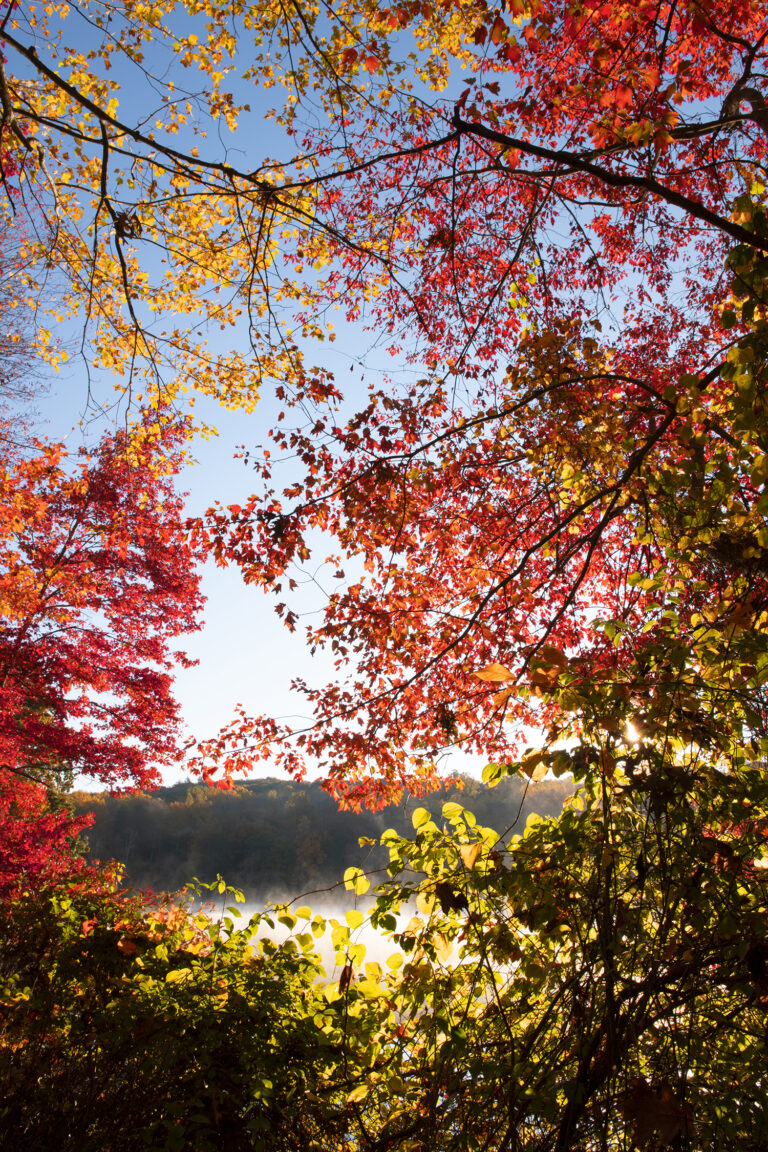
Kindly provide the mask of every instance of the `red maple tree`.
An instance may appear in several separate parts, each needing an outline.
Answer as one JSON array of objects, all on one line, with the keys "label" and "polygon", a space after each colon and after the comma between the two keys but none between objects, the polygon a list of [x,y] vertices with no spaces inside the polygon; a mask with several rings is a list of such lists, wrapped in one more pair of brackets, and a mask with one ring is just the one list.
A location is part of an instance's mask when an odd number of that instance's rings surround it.
[{"label": "red maple tree", "polygon": [[161,768],[177,763],[182,754],[178,706],[172,694],[172,667],[189,663],[173,646],[174,639],[199,627],[198,614],[202,604],[197,567],[198,553],[184,535],[183,503],[172,482],[179,465],[183,426],[147,413],[138,428],[106,436],[96,450],[70,461],[62,445],[38,444],[33,454],[9,455],[0,468],[0,808],[5,817],[0,870],[4,876],[48,872],[59,865],[69,837],[83,825],[45,807],[46,789],[65,790],[75,771],[108,785],[149,786],[159,781]]},{"label": "red maple tree", "polygon": [[[558,669],[605,671],[638,656],[674,605],[629,577],[689,582],[686,602],[674,592],[681,630],[750,559],[757,538],[733,540],[732,513],[758,529],[761,480],[753,469],[766,449],[763,392],[746,394],[728,365],[753,330],[768,234],[761,208],[768,122],[763,91],[768,38],[762,6],[749,2],[567,5],[538,0],[527,7],[477,5],[458,22],[465,42],[476,46],[476,73],[456,101],[396,101],[311,138],[315,156],[334,161],[319,208],[335,232],[301,239],[300,265],[332,250],[339,262],[327,278],[327,301],[343,301],[352,318],[365,308],[426,371],[411,386],[372,389],[363,408],[344,422],[323,396],[308,424],[279,424],[272,437],[280,450],[304,462],[306,474],[286,490],[274,489],[271,453],[254,458],[264,489],[241,506],[215,509],[196,527],[216,556],[241,564],[250,580],[283,595],[322,530],[336,540],[324,621],[307,629],[310,644],[330,647],[347,679],[317,690],[298,681],[314,709],[316,722],[303,732],[244,713],[203,751],[203,761],[233,770],[275,755],[296,775],[319,761],[334,792],[349,803],[380,801],[403,787],[430,786],[440,751],[451,744],[497,759],[514,757],[526,725],[556,724],[556,709],[540,696]],[[315,380],[300,395],[284,397],[289,416],[315,401]],[[595,616],[621,623],[623,646],[594,627]],[[419,20],[419,4],[396,8],[397,27]],[[759,601],[761,575],[753,564],[750,596]],[[749,307],[731,307],[739,293],[753,294]],[[684,544],[697,538],[695,572]],[[282,602],[278,609],[293,628],[296,616]],[[344,565],[363,573],[345,585]]]}]

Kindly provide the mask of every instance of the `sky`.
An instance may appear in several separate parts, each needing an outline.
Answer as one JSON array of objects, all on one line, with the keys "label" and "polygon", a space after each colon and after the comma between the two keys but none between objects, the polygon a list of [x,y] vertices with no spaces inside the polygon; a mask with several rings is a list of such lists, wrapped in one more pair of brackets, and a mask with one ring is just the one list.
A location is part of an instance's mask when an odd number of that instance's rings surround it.
[{"label": "sky", "polygon": [[[259,589],[246,587],[237,569],[220,569],[211,561],[202,570],[202,589],[207,598],[201,631],[181,639],[188,655],[199,662],[193,668],[176,670],[175,689],[189,737],[210,738],[233,717],[235,704],[242,703],[252,714],[266,713],[301,724],[307,715],[302,698],[289,687],[294,675],[323,681],[322,664],[330,673],[330,661],[311,657],[299,630],[291,635],[274,613],[272,600]],[[202,514],[213,502],[242,503],[255,487],[243,463],[232,458],[240,444],[251,448],[265,441],[277,417],[278,405],[274,396],[266,392],[252,413],[227,411],[207,397],[195,397],[195,418],[217,428],[219,435],[207,440],[197,439],[192,446],[192,459],[178,478],[179,489],[188,492],[187,508],[190,515]],[[64,439],[73,453],[85,442],[93,442],[112,426],[114,415],[94,419],[85,382],[84,366],[75,353],[81,333],[78,324],[60,325],[57,335],[62,345],[73,353],[57,373],[37,363],[31,367],[42,383],[36,404],[38,432],[53,439]],[[255,167],[268,155],[293,154],[295,147],[275,124],[264,119],[264,111],[277,97],[250,89],[247,96],[253,111],[235,137],[223,130],[226,140],[210,139],[201,147],[213,155],[222,155],[222,144],[236,151],[235,160]],[[364,355],[372,337],[347,329],[342,346],[325,343],[307,351],[310,362],[330,363],[349,377],[349,363]],[[248,347],[247,332],[243,329],[208,335],[211,345],[221,351]],[[115,399],[114,381],[97,372],[94,377],[95,401],[111,405]],[[126,68],[123,76],[119,60],[114,74],[130,91],[130,115],[136,114],[137,77]],[[316,612],[323,601],[316,587],[302,598],[303,609]],[[166,784],[185,777],[184,768],[165,773]],[[8,61],[15,74],[24,75],[24,64],[12,58]],[[253,775],[280,774],[266,765],[258,765]],[[97,787],[90,778],[79,778],[77,787]]]},{"label": "sky", "polygon": [[[301,622],[296,632],[290,634],[274,613],[272,599],[259,589],[245,587],[238,570],[217,568],[212,561],[203,570],[202,588],[207,597],[202,630],[186,638],[183,646],[198,665],[176,672],[176,692],[190,737],[211,737],[233,717],[235,704],[242,703],[250,714],[268,714],[301,727],[308,717],[302,696],[290,690],[291,679],[297,676],[321,685],[333,675],[331,659],[320,652],[313,658],[303,640]],[[265,441],[279,414],[277,400],[266,392],[252,413],[225,411],[208,398],[195,398],[195,416],[218,429],[218,437],[194,442],[193,459],[179,477],[179,488],[188,491],[188,514],[199,515],[215,501],[242,504],[254,487],[245,465],[232,457],[241,444],[251,448]],[[396,377],[406,370],[377,345],[376,333],[348,323],[339,315],[333,321],[339,337],[305,349],[307,361],[335,370],[352,402],[373,384],[378,385],[385,370]],[[109,426],[108,419],[82,421],[88,405],[83,367],[75,356],[48,380],[49,389],[38,401],[43,434],[65,439],[74,452],[84,440],[98,438]],[[223,144],[246,169],[258,167],[266,157],[292,156],[297,148],[264,113],[280,94],[249,90],[242,94],[251,106],[251,114],[234,136],[223,130],[224,140],[209,139],[201,145],[201,153],[221,156]],[[307,622],[315,619],[323,604],[323,590],[309,580],[299,593],[297,611]],[[210,335],[212,347],[225,351],[247,348],[247,334],[244,329]],[[132,115],[136,114],[136,76],[117,60],[114,75],[129,91]],[[104,403],[114,400],[113,382],[103,376],[96,383],[96,399]],[[78,325],[60,327],[61,344],[75,349],[79,336]],[[257,765],[254,775],[275,774],[271,765]],[[183,768],[166,776],[168,784],[184,776]],[[290,480],[289,466],[284,479]]]},{"label": "sky", "polygon": [[[253,714],[268,714],[300,726],[309,717],[302,696],[290,690],[291,679],[297,676],[323,683],[333,672],[331,659],[318,652],[313,658],[303,638],[301,625],[291,634],[274,612],[275,599],[256,587],[246,587],[237,568],[220,568],[211,560],[202,567],[202,589],[206,599],[202,630],[183,638],[180,645],[198,664],[193,668],[176,670],[175,691],[189,735],[199,739],[210,737],[233,718],[235,705],[241,703]],[[218,435],[193,442],[190,461],[178,476],[178,489],[187,492],[186,505],[189,515],[200,515],[216,501],[241,504],[256,486],[244,462],[233,457],[241,445],[251,448],[265,442],[280,409],[276,398],[267,391],[251,413],[227,411],[208,398],[196,399],[195,416],[216,427]],[[87,399],[80,371],[74,361],[55,375],[46,375],[46,388],[37,399],[40,432],[52,438],[64,438],[74,453],[85,439],[98,437],[108,425],[104,421],[80,425]],[[322,344],[320,361],[351,378],[350,367],[364,353],[371,336],[348,328],[338,346]],[[301,618],[309,622],[323,606],[322,590],[308,580],[297,596]],[[285,775],[266,764],[255,765],[253,775]],[[164,783],[172,783],[186,776],[184,768],[165,773]],[[77,786],[94,788],[94,782],[81,778]],[[355,374],[356,383],[362,388],[359,369]],[[289,465],[284,480],[290,481]],[[376,378],[372,371],[365,380]]]}]

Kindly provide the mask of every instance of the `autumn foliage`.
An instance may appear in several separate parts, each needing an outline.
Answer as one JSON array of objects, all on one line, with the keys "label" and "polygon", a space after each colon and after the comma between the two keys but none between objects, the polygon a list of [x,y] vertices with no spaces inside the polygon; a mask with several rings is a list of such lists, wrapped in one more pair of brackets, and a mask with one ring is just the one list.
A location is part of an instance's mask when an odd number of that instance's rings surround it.
[{"label": "autumn foliage", "polygon": [[[83,1117],[99,1113],[93,1142],[117,1147],[104,1085],[113,1071],[132,1090],[156,1064],[176,1087],[135,1130],[148,1146],[269,1148],[347,1147],[385,1152],[571,1152],[576,1149],[765,1147],[764,1039],[768,989],[765,765],[768,760],[768,406],[767,11],[757,0],[607,3],[531,0],[285,5],[208,0],[184,10],[164,0],[149,7],[7,9],[1,86],[8,220],[24,217],[23,291],[57,316],[81,317],[81,353],[92,371],[115,375],[127,409],[139,389],[153,412],[77,466],[52,446],[3,465],[2,786],[86,770],[107,783],[148,782],[179,753],[168,644],[193,625],[199,601],[191,564],[206,553],[272,594],[289,629],[300,623],[293,597],[304,565],[326,597],[305,635],[335,658],[336,680],[318,687],[296,679],[313,715],[304,729],[243,708],[228,728],[200,744],[193,764],[208,779],[276,762],[298,778],[319,767],[330,793],[355,808],[430,791],[453,749],[482,757],[489,784],[514,772],[533,784],[549,773],[572,780],[575,794],[561,815],[500,836],[455,805],[413,811],[413,837],[384,833],[390,861],[368,919],[401,949],[387,970],[365,960],[358,907],[329,927],[337,978],[323,982],[313,940],[325,929],[308,909],[278,909],[276,922],[296,933],[285,946],[233,934],[229,970],[219,929],[183,917],[149,932],[144,909],[128,946],[98,893],[29,889],[8,932],[25,940],[38,906],[49,931],[32,993],[17,948],[5,982],[15,1031],[1,1052],[12,1075],[56,1097],[58,1069]],[[183,429],[169,415],[188,388],[247,411],[266,382],[283,406],[264,446],[246,446],[258,491],[195,519],[186,538],[170,479]],[[310,367],[334,309],[374,330],[398,368],[358,394],[327,367]],[[215,148],[239,127],[247,143],[250,86],[275,87],[282,159]],[[110,988],[97,1022],[72,986],[94,988],[94,956],[109,962]],[[49,1112],[15,1096],[31,1139],[50,1139]],[[41,317],[35,347],[54,364],[65,352]],[[247,350],[205,346],[210,326],[247,337]],[[51,953],[71,963],[72,983],[47,981]],[[33,792],[10,817],[37,821]],[[347,889],[364,897],[370,881],[352,868]],[[54,304],[43,299],[52,269],[64,287]],[[176,1053],[201,1053],[191,1072]]]},{"label": "autumn foliage", "polygon": [[83,861],[76,862],[76,838],[91,824],[89,815],[74,818],[66,808],[52,809],[50,796],[45,788],[30,781],[5,774],[0,792],[0,814],[3,830],[0,846],[0,895],[4,900],[18,893],[21,879],[34,885],[64,879],[70,882],[74,874],[93,875]]},{"label": "autumn foliage", "polygon": [[2,476],[3,540],[3,730],[2,759],[9,769],[82,771],[108,784],[148,784],[159,779],[159,768],[179,758],[177,706],[171,695],[171,667],[185,658],[169,647],[177,637],[196,628],[201,603],[193,553],[184,535],[181,500],[172,487],[182,429],[150,420],[131,434],[108,436],[94,453],[67,463],[59,447],[42,447],[38,455],[13,464]]},{"label": "autumn foliage", "polygon": [[0,590],[2,686],[0,690],[0,793],[6,817],[3,851],[4,875],[40,870],[47,848],[52,860],[61,853],[66,828],[73,832],[84,825],[82,820],[68,824],[64,813],[44,815],[46,787],[65,791],[77,771],[111,786],[146,786],[160,779],[160,768],[178,762],[181,754],[178,708],[172,694],[172,667],[186,659],[171,646],[177,637],[197,627],[201,603],[194,554],[184,535],[181,498],[172,489],[183,428],[148,418],[130,433],[108,435],[95,451],[68,460],[63,445],[38,444],[28,453],[6,458],[0,478],[1,560]]},{"label": "autumn foliage", "polygon": [[[560,675],[648,685],[657,640],[674,614],[679,639],[694,653],[702,621],[759,620],[764,598],[766,440],[761,358],[766,241],[762,168],[767,140],[759,76],[764,12],[757,4],[577,6],[537,3],[507,10],[454,8],[432,12],[423,56],[472,61],[473,75],[455,100],[392,100],[387,114],[365,109],[339,135],[332,129],[311,136],[318,164],[338,165],[323,176],[319,200],[338,236],[300,237],[299,264],[336,256],[319,294],[390,333],[394,350],[415,362],[413,384],[375,386],[351,419],[323,398],[305,425],[299,417],[312,392],[285,390],[286,419],[272,434],[274,445],[252,456],[261,487],[247,503],[213,510],[197,531],[222,562],[237,562],[251,581],[279,594],[279,611],[293,628],[291,568],[315,558],[319,530],[332,539],[324,622],[308,627],[308,641],[337,655],[339,682],[322,689],[300,683],[316,721],[299,734],[267,717],[240,716],[203,754],[233,770],[276,754],[297,775],[319,761],[336,796],[356,804],[431,785],[442,753],[455,746],[501,762],[519,757],[531,726],[545,730],[554,745],[571,723],[551,696]],[[704,709],[729,691],[762,718],[761,690],[734,668]],[[304,477],[281,489],[273,463],[285,453],[304,462]],[[424,19],[421,9],[402,7],[392,16],[398,28]],[[340,66],[359,74],[349,54]]]}]

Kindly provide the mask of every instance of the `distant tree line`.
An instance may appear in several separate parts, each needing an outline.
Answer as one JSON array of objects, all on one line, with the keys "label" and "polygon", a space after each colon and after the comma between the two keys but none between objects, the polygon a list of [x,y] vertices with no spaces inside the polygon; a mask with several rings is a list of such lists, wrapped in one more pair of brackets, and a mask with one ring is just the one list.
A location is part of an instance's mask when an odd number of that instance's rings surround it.
[{"label": "distant tree line", "polygon": [[206,882],[221,874],[229,883],[245,891],[251,899],[281,898],[336,884],[352,864],[372,871],[383,866],[387,858],[380,848],[359,845],[364,836],[377,841],[385,829],[394,828],[401,834],[411,833],[411,813],[418,804],[425,804],[438,818],[443,802],[455,800],[474,812],[480,822],[500,829],[517,825],[521,831],[529,814],[556,815],[573,787],[571,780],[547,780],[531,786],[516,776],[504,779],[493,789],[469,777],[461,777],[461,787],[447,787],[419,802],[410,797],[379,811],[342,812],[319,784],[287,782],[271,778],[246,781],[225,792],[197,783],[181,783],[147,793],[117,794],[77,792],[72,796],[77,816],[92,811],[95,821],[86,833],[89,859],[117,860],[125,865],[127,883],[160,891],[177,891],[194,877]]}]

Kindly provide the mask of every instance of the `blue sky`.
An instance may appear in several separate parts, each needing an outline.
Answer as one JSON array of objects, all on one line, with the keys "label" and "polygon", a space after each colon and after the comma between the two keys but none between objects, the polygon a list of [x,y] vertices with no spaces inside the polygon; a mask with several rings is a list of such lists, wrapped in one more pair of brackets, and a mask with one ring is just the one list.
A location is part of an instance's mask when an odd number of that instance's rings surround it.
[{"label": "blue sky", "polygon": [[[297,632],[290,634],[273,612],[273,600],[258,589],[246,587],[236,569],[220,569],[210,562],[203,573],[203,590],[207,597],[203,630],[187,638],[185,648],[199,665],[177,674],[177,694],[190,735],[199,738],[211,737],[232,718],[235,704],[242,703],[250,714],[269,714],[300,726],[308,719],[303,697],[290,691],[290,680],[297,676],[319,684],[333,676],[332,660],[321,652],[313,658],[303,640],[301,620]],[[218,437],[193,445],[195,459],[180,476],[180,488],[189,490],[188,511],[197,515],[217,500],[225,504],[243,502],[253,489],[252,479],[241,461],[232,459],[239,444],[251,448],[265,440],[279,413],[275,397],[266,392],[252,414],[226,411],[207,398],[196,398],[195,416],[218,428]],[[377,342],[376,333],[364,331],[362,325],[345,324],[340,314],[333,320],[339,339],[305,347],[307,361],[335,370],[352,403],[372,385],[381,384],[382,372],[415,372],[390,359]],[[88,399],[82,362],[75,355],[50,381],[50,391],[38,401],[43,432],[55,438],[65,437],[74,452],[83,440],[98,438],[114,419],[125,415],[121,410],[81,423]],[[281,128],[263,117],[267,108],[280,99],[279,91],[261,92],[250,87],[236,94],[252,106],[240,129],[233,136],[224,129],[201,144],[201,153],[221,157],[225,149],[247,169],[255,169],[268,157],[292,156],[297,144],[284,136]],[[133,116],[142,97],[139,77],[129,65],[117,61],[114,76],[124,82],[128,97],[120,93]],[[315,622],[323,604],[322,590],[308,581],[291,607]],[[211,344],[223,351],[249,348],[244,324],[241,328],[211,335]],[[114,382],[103,373],[95,374],[95,400],[114,404]],[[59,328],[62,343],[75,351],[80,334],[76,324]],[[257,767],[258,775],[271,772],[269,765]],[[143,245],[142,259],[154,259]],[[291,478],[289,465],[284,476],[287,484]],[[184,147],[183,132],[176,144]],[[10,68],[18,64],[11,53]],[[166,45],[157,49],[160,60]],[[46,57],[44,42],[38,50]]]},{"label": "blue sky", "polygon": [[[190,736],[208,738],[233,718],[235,705],[242,703],[250,714],[267,714],[301,727],[309,718],[304,698],[289,688],[294,676],[320,685],[334,676],[331,657],[320,651],[313,657],[303,639],[302,623],[316,623],[324,602],[322,590],[308,575],[290,605],[301,615],[298,629],[290,634],[274,612],[275,598],[254,587],[246,587],[237,568],[219,568],[211,561],[204,566],[202,586],[207,599],[202,630],[185,638],[182,646],[198,665],[176,673],[176,692]],[[255,489],[253,476],[242,460],[233,458],[241,444],[251,448],[266,441],[270,428],[274,427],[281,406],[267,390],[253,412],[226,411],[209,398],[197,398],[194,410],[197,418],[217,427],[218,436],[194,441],[191,461],[179,475],[179,488],[188,491],[187,508],[191,516],[204,512],[213,502],[240,503]],[[387,371],[396,376],[404,369],[379,348],[370,351],[376,335],[338,319],[338,339],[305,348],[307,360],[333,369],[349,392],[350,405]],[[87,399],[81,370],[74,358],[55,375],[48,374],[49,389],[38,401],[42,432],[53,438],[64,437],[74,452],[84,440],[97,438],[110,425],[106,417],[81,423]],[[259,763],[252,775],[281,775],[270,764]],[[184,769],[165,774],[167,784],[186,777]],[[287,485],[291,479],[291,465],[287,462],[281,475]],[[246,341],[244,332],[216,337]],[[94,788],[94,782],[80,778],[78,787]],[[101,384],[108,396],[112,382],[102,377]],[[320,556],[307,567],[311,572],[320,564]],[[462,756],[462,771],[470,767]]]}]

